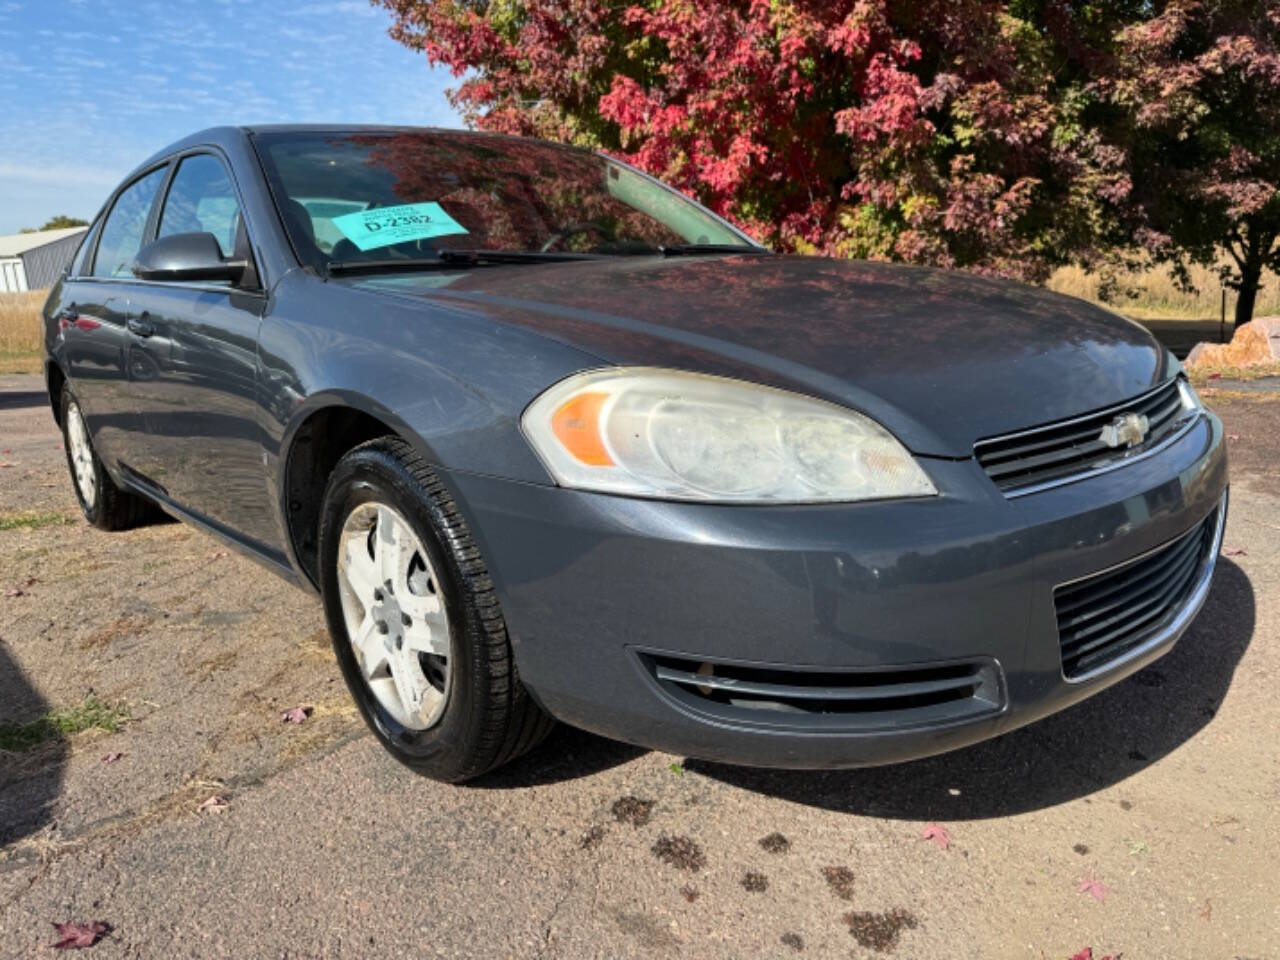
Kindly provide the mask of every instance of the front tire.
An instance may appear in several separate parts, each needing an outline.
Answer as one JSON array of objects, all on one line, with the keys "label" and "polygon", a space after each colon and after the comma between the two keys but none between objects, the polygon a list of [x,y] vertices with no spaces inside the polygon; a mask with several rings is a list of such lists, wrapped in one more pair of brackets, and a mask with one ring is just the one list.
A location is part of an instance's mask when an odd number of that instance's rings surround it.
[{"label": "front tire", "polygon": [[338,463],[325,490],[320,525],[321,586],[329,629],[344,677],[368,725],[391,755],[424,776],[447,782],[469,780],[513,759],[543,740],[555,722],[536,705],[520,682],[492,581],[455,504],[432,469],[402,440],[386,436],[356,447]]},{"label": "front tire", "polygon": [[70,388],[64,387],[61,397],[61,421],[64,448],[76,495],[85,519],[94,527],[104,530],[123,530],[137,525],[147,518],[154,508],[141,497],[122,490],[114,483],[92,446],[92,442],[80,404]]}]

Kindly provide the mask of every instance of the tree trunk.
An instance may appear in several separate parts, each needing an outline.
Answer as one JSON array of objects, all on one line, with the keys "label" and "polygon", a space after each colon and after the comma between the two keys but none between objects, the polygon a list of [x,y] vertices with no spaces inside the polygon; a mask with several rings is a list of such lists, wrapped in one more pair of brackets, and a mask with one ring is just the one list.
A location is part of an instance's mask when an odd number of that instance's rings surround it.
[{"label": "tree trunk", "polygon": [[1242,267],[1235,309],[1235,317],[1234,324],[1236,328],[1252,319],[1253,313],[1260,284],[1262,269],[1262,261],[1261,257],[1250,256]]}]

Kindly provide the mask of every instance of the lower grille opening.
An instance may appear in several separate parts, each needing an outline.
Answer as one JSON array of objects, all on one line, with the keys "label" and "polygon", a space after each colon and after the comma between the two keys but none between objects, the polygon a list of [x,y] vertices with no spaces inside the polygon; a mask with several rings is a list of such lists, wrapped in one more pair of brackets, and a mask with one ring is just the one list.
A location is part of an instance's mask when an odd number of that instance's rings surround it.
[{"label": "lower grille opening", "polygon": [[1159,633],[1180,613],[1201,580],[1206,563],[1211,560],[1221,506],[1195,528],[1162,547],[1121,566],[1057,588],[1054,594],[1064,677],[1076,680],[1104,668]]},{"label": "lower grille opening", "polygon": [[998,711],[1002,705],[998,667],[990,661],[860,670],[813,670],[747,665],[643,653],[647,667],[664,691],[686,704],[720,716],[788,726],[823,726],[870,727],[942,722]]}]

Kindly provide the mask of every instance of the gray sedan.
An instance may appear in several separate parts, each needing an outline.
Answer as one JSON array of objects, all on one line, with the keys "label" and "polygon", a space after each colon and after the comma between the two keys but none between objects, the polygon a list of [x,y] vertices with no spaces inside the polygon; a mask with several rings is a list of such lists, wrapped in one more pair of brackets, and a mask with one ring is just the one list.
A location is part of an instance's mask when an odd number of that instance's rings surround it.
[{"label": "gray sedan", "polygon": [[1227,466],[1220,422],[1204,409],[1173,357],[1136,324],[1080,301],[995,279],[887,264],[775,255],[679,193],[609,157],[531,140],[405,128],[256,127],[208,129],[156,153],[111,195],[45,309],[48,389],[86,519],[103,530],[129,527],[159,507],[208,531],[323,600],[340,668],[369,726],[394,757],[431,777],[460,782],[533,748],[557,720],[672,753],[745,764],[821,768],[895,762],[964,746],[1062,709],[1138,670],[1174,645],[1207,594],[1226,514]]}]

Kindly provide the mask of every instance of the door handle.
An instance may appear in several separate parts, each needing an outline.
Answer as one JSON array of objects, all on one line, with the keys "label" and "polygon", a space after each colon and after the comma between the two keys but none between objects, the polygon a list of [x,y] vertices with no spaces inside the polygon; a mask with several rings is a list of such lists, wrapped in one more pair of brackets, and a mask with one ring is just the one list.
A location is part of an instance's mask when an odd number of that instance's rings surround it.
[{"label": "door handle", "polygon": [[155,332],[155,327],[150,321],[142,318],[130,317],[127,321],[127,327],[130,332],[140,337],[144,338],[151,337]]}]

